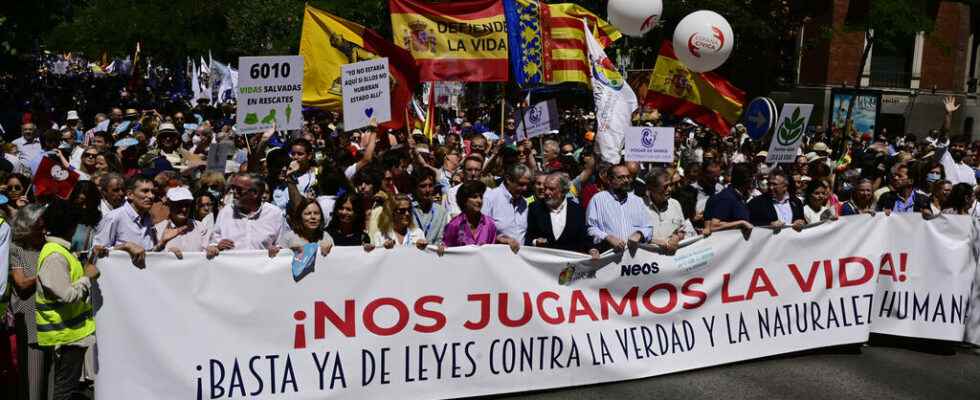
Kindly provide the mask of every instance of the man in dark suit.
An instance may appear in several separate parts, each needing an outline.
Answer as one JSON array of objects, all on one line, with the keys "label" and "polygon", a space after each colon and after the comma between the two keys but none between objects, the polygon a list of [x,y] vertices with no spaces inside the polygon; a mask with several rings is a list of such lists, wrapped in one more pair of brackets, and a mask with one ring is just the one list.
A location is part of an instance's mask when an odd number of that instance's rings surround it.
[{"label": "man in dark suit", "polygon": [[753,198],[748,204],[750,216],[750,222],[755,226],[768,226],[775,227],[790,226],[799,231],[805,224],[802,200],[791,194],[790,186],[792,182],[782,170],[775,170],[769,174],[768,183],[768,193]]},{"label": "man in dark suit", "polygon": [[588,252],[594,255],[598,255],[598,251],[592,247],[592,240],[587,234],[585,210],[577,203],[566,198],[570,183],[569,179],[563,174],[557,173],[548,176],[545,181],[544,198],[538,199],[529,207],[528,216],[528,227],[525,236],[525,245],[558,249],[579,252]]}]

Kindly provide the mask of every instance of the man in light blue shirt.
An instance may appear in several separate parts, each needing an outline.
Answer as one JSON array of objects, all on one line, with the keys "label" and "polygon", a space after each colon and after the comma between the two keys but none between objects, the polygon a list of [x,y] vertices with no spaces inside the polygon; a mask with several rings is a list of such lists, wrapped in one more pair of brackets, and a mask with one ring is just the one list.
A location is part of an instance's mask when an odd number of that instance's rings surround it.
[{"label": "man in light blue shirt", "polygon": [[653,230],[652,221],[647,207],[643,200],[632,192],[631,182],[633,178],[625,165],[620,164],[607,169],[607,175],[608,189],[595,195],[588,204],[587,213],[588,234],[593,238],[594,243],[604,243],[606,248],[611,248],[618,252],[623,251],[626,247],[627,241],[644,242],[651,238]]},{"label": "man in light blue shirt", "polygon": [[130,254],[136,266],[142,266],[143,258],[146,251],[154,251],[157,245],[157,235],[152,218],[149,212],[154,202],[155,185],[153,180],[143,176],[136,176],[127,180],[127,201],[120,207],[109,212],[102,220],[97,228],[94,243],[96,253],[103,256],[108,249],[123,250]]},{"label": "man in light blue shirt", "polygon": [[514,164],[508,168],[503,184],[485,193],[483,201],[482,213],[493,219],[498,233],[496,242],[509,245],[515,253],[524,239],[527,228],[528,204],[524,196],[530,183],[531,175],[530,169],[525,164]]}]

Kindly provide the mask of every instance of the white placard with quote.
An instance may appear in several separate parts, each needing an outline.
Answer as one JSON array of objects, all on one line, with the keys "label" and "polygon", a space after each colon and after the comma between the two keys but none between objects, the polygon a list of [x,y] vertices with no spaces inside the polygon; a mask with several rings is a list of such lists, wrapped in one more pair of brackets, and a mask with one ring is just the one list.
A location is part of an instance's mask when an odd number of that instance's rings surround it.
[{"label": "white placard with quote", "polygon": [[373,123],[383,123],[391,120],[391,108],[388,63],[388,58],[380,58],[356,63],[343,65],[341,73],[343,100],[344,128],[348,131],[368,126]]}]

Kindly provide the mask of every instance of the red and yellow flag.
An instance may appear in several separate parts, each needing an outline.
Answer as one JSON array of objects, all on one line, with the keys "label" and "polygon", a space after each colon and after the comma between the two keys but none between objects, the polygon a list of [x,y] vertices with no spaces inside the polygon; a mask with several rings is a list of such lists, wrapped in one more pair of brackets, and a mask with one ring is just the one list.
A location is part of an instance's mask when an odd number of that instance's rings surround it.
[{"label": "red and yellow flag", "polygon": [[420,67],[420,78],[424,81],[495,81],[504,82],[508,80],[508,60],[506,22],[502,0],[472,0],[441,3],[425,3],[419,0],[390,0],[389,4],[394,40],[397,45],[410,51]]},{"label": "red and yellow flag", "polygon": [[669,41],[665,41],[661,48],[659,57],[649,81],[646,95],[643,102],[644,106],[658,109],[662,113],[669,113],[682,117],[687,117],[722,135],[728,135],[732,125],[740,118],[746,94],[719,75],[711,72],[705,73],[697,73],[690,70],[676,57],[672,45]]},{"label": "red and yellow flag", "polygon": [[[392,116],[403,116],[412,98],[413,93],[418,83],[418,75],[414,61],[408,52],[396,46],[373,31],[357,24],[338,17],[308,5],[305,7],[300,48],[300,53],[304,58],[303,105],[315,107],[337,112],[342,112],[342,88],[340,76],[341,65],[383,57],[388,57],[392,89],[391,94]],[[382,129],[398,129],[411,122],[394,118],[391,122],[382,124]]]},{"label": "red and yellow flag", "polygon": [[578,82],[588,85],[590,82],[589,65],[585,35],[582,20],[586,19],[590,27],[593,27],[594,36],[602,47],[607,47],[621,37],[621,33],[613,26],[579,5],[570,3],[554,4],[547,4],[541,3],[542,18],[544,22],[542,32],[546,66],[544,79],[545,83],[554,84],[565,82]]}]

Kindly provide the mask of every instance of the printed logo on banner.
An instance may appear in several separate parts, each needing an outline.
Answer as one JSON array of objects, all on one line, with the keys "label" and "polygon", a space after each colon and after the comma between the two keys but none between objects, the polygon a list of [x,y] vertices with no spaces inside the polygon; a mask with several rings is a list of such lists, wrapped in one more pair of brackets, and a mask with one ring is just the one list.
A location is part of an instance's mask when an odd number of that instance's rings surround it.
[{"label": "printed logo on banner", "polygon": [[596,279],[596,269],[587,269],[579,272],[579,267],[588,268],[583,266],[577,266],[571,263],[567,263],[565,269],[563,269],[559,275],[558,279],[559,285],[566,286],[573,282],[582,279]]},{"label": "printed logo on banner", "polygon": [[656,134],[653,130],[648,128],[649,129],[643,129],[641,137],[641,143],[644,147],[649,148],[653,148],[656,140]]}]

